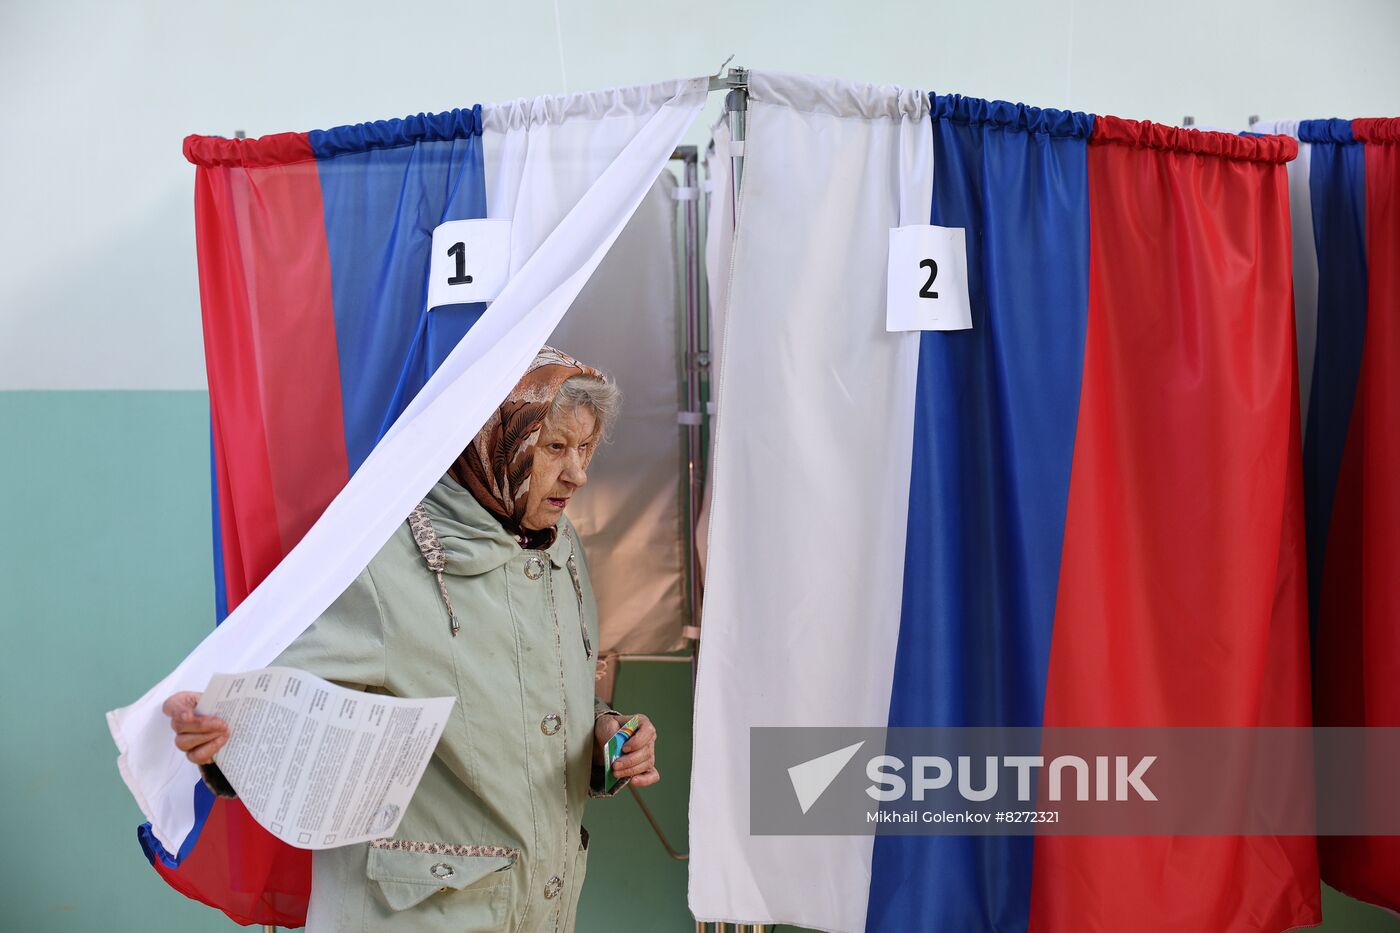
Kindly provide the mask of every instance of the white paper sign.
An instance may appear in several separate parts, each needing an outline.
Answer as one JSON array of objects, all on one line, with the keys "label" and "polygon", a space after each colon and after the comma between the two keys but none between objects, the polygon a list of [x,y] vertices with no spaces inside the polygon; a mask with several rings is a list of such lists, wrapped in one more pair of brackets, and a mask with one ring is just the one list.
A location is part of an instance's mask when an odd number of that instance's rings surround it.
[{"label": "white paper sign", "polygon": [[491,301],[497,297],[509,279],[510,263],[511,221],[499,219],[468,219],[445,222],[433,230],[427,307],[431,309],[443,305]]},{"label": "white paper sign", "polygon": [[930,225],[913,225],[890,229],[887,283],[887,332],[970,329],[972,325],[967,280],[965,229]]},{"label": "white paper sign", "polygon": [[283,841],[300,848],[325,849],[394,835],[444,728],[456,698],[404,699],[347,689],[295,668],[274,667],[238,674],[216,674],[197,704],[199,713],[218,715],[230,724],[230,738],[214,760],[255,820]]}]

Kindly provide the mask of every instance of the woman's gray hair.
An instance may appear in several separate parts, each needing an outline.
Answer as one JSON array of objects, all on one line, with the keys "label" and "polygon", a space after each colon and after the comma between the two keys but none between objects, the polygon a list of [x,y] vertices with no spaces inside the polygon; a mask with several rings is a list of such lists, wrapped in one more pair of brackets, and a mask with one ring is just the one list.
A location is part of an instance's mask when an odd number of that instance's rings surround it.
[{"label": "woman's gray hair", "polygon": [[619,415],[622,397],[619,387],[610,379],[603,380],[592,376],[579,375],[571,377],[563,382],[553,401],[549,414],[551,418],[557,414],[568,414],[584,406],[594,413],[598,425],[598,438],[604,441],[608,439]]}]

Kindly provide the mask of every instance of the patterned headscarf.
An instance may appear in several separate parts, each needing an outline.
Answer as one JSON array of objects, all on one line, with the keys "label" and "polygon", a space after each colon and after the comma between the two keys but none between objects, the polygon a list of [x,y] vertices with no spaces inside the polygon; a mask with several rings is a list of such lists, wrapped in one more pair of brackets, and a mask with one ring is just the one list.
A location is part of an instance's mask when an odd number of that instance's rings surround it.
[{"label": "patterned headscarf", "polygon": [[534,531],[523,529],[520,524],[525,514],[535,447],[544,421],[563,383],[569,378],[583,375],[605,380],[603,373],[578,361],[556,349],[547,346],[542,348],[522,378],[451,467],[448,473],[466,488],[525,548],[549,547],[555,539],[555,528]]}]

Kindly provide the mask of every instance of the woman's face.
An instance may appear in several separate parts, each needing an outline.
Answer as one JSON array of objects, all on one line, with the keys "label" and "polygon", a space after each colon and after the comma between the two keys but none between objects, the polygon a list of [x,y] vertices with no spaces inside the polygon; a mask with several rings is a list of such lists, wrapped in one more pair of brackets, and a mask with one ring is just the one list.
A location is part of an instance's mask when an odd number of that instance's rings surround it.
[{"label": "woman's face", "polygon": [[525,513],[520,525],[527,530],[541,530],[557,524],[573,494],[587,482],[587,469],[593,455],[597,422],[595,413],[586,406],[579,406],[570,411],[553,414],[543,423],[535,448]]}]

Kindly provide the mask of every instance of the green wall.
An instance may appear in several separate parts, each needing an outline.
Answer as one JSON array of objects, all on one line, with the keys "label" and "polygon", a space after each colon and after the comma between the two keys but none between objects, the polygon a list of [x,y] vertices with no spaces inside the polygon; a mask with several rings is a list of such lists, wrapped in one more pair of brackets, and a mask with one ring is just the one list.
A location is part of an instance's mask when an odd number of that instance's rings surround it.
[{"label": "green wall", "polygon": [[0,433],[6,447],[0,470],[0,604],[9,651],[3,652],[0,702],[8,712],[0,790],[12,844],[0,848],[0,875],[6,888],[1,926],[18,931],[228,930],[232,924],[167,889],[145,861],[134,838],[140,814],[116,772],[116,753],[103,718],[104,711],[131,702],[175,665],[212,623],[207,408],[202,393],[13,392],[0,394]]},{"label": "green wall", "polygon": [[[115,752],[103,720],[104,711],[128,703],[171,669],[212,625],[207,408],[203,392],[0,392],[0,614],[7,649],[0,658],[0,700],[7,712],[0,766],[0,798],[11,843],[0,850],[0,931],[227,931],[235,928],[228,919],[169,890],[144,861],[134,837],[140,814],[115,772]],[[583,933],[693,931],[685,900],[686,867],[666,855],[635,803],[625,795],[589,806],[592,856],[579,921]],[[623,667],[616,702],[620,709],[647,712],[657,724],[660,784],[644,793],[672,841],[684,849],[690,740],[689,668],[685,665],[637,663]],[[1326,890],[1324,932],[1400,930],[1400,920]],[[622,917],[609,917],[623,888],[630,892]]]}]

